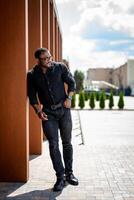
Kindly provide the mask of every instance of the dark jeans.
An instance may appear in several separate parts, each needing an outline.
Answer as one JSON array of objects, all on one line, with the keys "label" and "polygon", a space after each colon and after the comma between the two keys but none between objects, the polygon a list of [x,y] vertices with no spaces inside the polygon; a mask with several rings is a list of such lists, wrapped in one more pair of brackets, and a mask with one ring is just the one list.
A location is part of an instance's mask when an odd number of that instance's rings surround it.
[{"label": "dark jeans", "polygon": [[[62,107],[54,111],[49,109],[45,108],[43,110],[48,116],[48,121],[42,121],[43,130],[45,135],[49,142],[49,145],[50,155],[53,165],[54,170],[56,171],[56,176],[59,177],[63,177],[64,173],[73,172],[72,168],[73,156],[73,150],[71,142],[72,123],[71,114],[71,113],[70,109]],[[65,170],[62,161],[61,154],[59,148],[59,144],[58,129],[60,130],[60,134],[62,142],[63,148],[63,157],[65,166]]]}]

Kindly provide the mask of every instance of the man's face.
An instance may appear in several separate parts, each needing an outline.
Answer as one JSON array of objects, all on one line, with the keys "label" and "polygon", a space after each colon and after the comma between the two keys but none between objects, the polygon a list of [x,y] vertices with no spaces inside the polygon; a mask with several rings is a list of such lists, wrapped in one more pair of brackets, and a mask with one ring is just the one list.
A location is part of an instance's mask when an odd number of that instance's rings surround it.
[{"label": "man's face", "polygon": [[42,67],[47,68],[51,66],[51,62],[52,60],[51,59],[51,55],[49,51],[47,52],[42,52],[39,59],[38,58],[38,62]]}]

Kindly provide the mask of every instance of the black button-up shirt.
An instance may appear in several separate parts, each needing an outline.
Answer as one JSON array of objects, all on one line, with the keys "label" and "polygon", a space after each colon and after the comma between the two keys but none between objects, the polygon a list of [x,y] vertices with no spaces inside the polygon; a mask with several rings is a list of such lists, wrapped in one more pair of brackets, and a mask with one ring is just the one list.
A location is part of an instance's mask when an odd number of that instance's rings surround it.
[{"label": "black button-up shirt", "polygon": [[52,105],[59,104],[57,103],[62,102],[66,99],[66,95],[64,86],[64,82],[67,83],[68,87],[68,92],[76,90],[75,89],[75,83],[74,79],[72,75],[65,65],[63,63],[53,62],[52,61],[51,67],[47,69],[46,73],[43,73],[42,69],[37,65],[30,70],[27,75],[28,90],[28,94],[29,100],[31,105],[37,104],[39,103],[38,100],[39,98],[40,103],[45,106],[45,107],[49,107]]}]

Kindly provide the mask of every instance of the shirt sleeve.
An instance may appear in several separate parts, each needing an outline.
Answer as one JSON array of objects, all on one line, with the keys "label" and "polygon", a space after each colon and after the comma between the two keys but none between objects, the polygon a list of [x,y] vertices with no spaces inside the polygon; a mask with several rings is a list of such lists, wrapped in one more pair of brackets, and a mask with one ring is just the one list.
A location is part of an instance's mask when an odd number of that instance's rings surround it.
[{"label": "shirt sleeve", "polygon": [[33,79],[33,75],[31,71],[27,73],[27,94],[29,98],[29,101],[31,105],[38,104],[39,104],[37,98],[37,93],[35,85]]},{"label": "shirt sleeve", "polygon": [[76,89],[76,84],[74,79],[71,73],[68,69],[64,64],[61,64],[62,72],[62,78],[64,82],[68,85],[68,94],[70,92],[74,92]]}]

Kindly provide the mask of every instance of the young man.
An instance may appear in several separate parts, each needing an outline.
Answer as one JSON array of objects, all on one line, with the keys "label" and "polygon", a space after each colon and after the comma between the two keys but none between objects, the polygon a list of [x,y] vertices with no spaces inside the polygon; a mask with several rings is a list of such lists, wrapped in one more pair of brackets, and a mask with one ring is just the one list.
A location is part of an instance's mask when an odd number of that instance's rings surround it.
[{"label": "young man", "polygon": [[[52,61],[50,52],[45,48],[40,48],[35,51],[35,57],[37,60],[37,65],[34,66],[32,70],[29,71],[27,76],[28,84],[28,94],[30,103],[38,116],[42,121],[43,130],[45,135],[48,140],[49,144],[50,156],[52,161],[53,167],[56,173],[57,179],[53,189],[55,191],[60,191],[64,188],[65,180],[69,183],[73,185],[78,185],[78,180],[73,174],[72,164],[73,160],[73,150],[71,142],[72,122],[70,109],[71,107],[71,101],[75,88],[75,82],[71,74],[67,68],[63,63],[55,62]],[[63,150],[64,168],[61,157],[61,154],[59,150],[58,137],[58,128],[60,131],[60,135],[62,140]],[[64,87],[65,82],[68,86],[68,94],[67,96]],[[42,110],[39,104],[38,99],[43,106]]]}]

